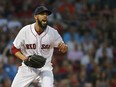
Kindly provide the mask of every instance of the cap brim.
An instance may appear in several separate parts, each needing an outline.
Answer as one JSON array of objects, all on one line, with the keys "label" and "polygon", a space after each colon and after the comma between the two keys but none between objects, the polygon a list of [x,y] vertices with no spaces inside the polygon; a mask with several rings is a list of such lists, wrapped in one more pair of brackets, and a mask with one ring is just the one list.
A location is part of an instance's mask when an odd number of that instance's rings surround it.
[{"label": "cap brim", "polygon": [[52,12],[48,10],[43,10],[43,11],[36,13],[33,14],[36,15],[37,15],[43,12],[49,13],[48,14],[48,15],[52,14]]},{"label": "cap brim", "polygon": [[[43,11],[42,12],[47,12],[49,16],[52,12],[48,10],[45,10]],[[40,12],[40,13],[41,13],[41,12]]]}]

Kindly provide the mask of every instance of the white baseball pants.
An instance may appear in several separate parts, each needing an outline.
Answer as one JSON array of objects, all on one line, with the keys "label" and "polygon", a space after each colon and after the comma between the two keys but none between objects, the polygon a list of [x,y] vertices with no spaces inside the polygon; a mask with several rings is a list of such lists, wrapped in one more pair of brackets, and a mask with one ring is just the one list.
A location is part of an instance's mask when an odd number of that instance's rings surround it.
[{"label": "white baseball pants", "polygon": [[21,65],[23,66],[20,66],[16,75],[12,83],[11,87],[28,87],[31,83],[32,82],[39,76],[41,80],[41,87],[53,87],[53,74],[52,70],[44,70],[32,68],[28,67],[24,65],[25,66]]}]

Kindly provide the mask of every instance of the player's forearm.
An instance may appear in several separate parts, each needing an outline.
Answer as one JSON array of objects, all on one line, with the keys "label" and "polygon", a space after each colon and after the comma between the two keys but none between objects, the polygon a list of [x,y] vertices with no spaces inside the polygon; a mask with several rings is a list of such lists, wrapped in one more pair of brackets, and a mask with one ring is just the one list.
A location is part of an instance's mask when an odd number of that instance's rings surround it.
[{"label": "player's forearm", "polygon": [[28,59],[27,58],[27,57],[23,55],[20,51],[19,51],[15,53],[15,56],[22,60]]},{"label": "player's forearm", "polygon": [[24,60],[26,59],[26,55],[25,57],[20,51],[20,49],[18,49],[13,45],[12,44],[12,49],[11,50],[12,54],[19,58],[19,59]]}]

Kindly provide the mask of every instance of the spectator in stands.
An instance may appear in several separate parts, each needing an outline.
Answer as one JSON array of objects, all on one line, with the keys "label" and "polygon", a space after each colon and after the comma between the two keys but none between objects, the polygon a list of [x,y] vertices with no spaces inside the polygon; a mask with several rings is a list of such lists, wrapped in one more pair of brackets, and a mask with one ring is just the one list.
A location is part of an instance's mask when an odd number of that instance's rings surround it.
[{"label": "spectator in stands", "polygon": [[[2,57],[2,63],[5,65],[3,67],[4,71],[8,76],[11,81],[13,81],[13,80],[15,76],[17,71],[17,66],[16,68],[15,61],[13,55],[9,54],[7,56],[8,50],[8,48],[6,47],[3,52]],[[9,58],[7,60],[7,62],[5,62],[5,58]]]}]

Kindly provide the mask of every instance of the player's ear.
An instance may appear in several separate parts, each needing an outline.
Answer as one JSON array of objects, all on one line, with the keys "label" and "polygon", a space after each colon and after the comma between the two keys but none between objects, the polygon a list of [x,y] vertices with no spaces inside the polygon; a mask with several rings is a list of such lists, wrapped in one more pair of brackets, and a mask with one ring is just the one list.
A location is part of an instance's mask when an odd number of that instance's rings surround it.
[{"label": "player's ear", "polygon": [[37,20],[37,17],[38,16],[34,15],[35,20]]}]

